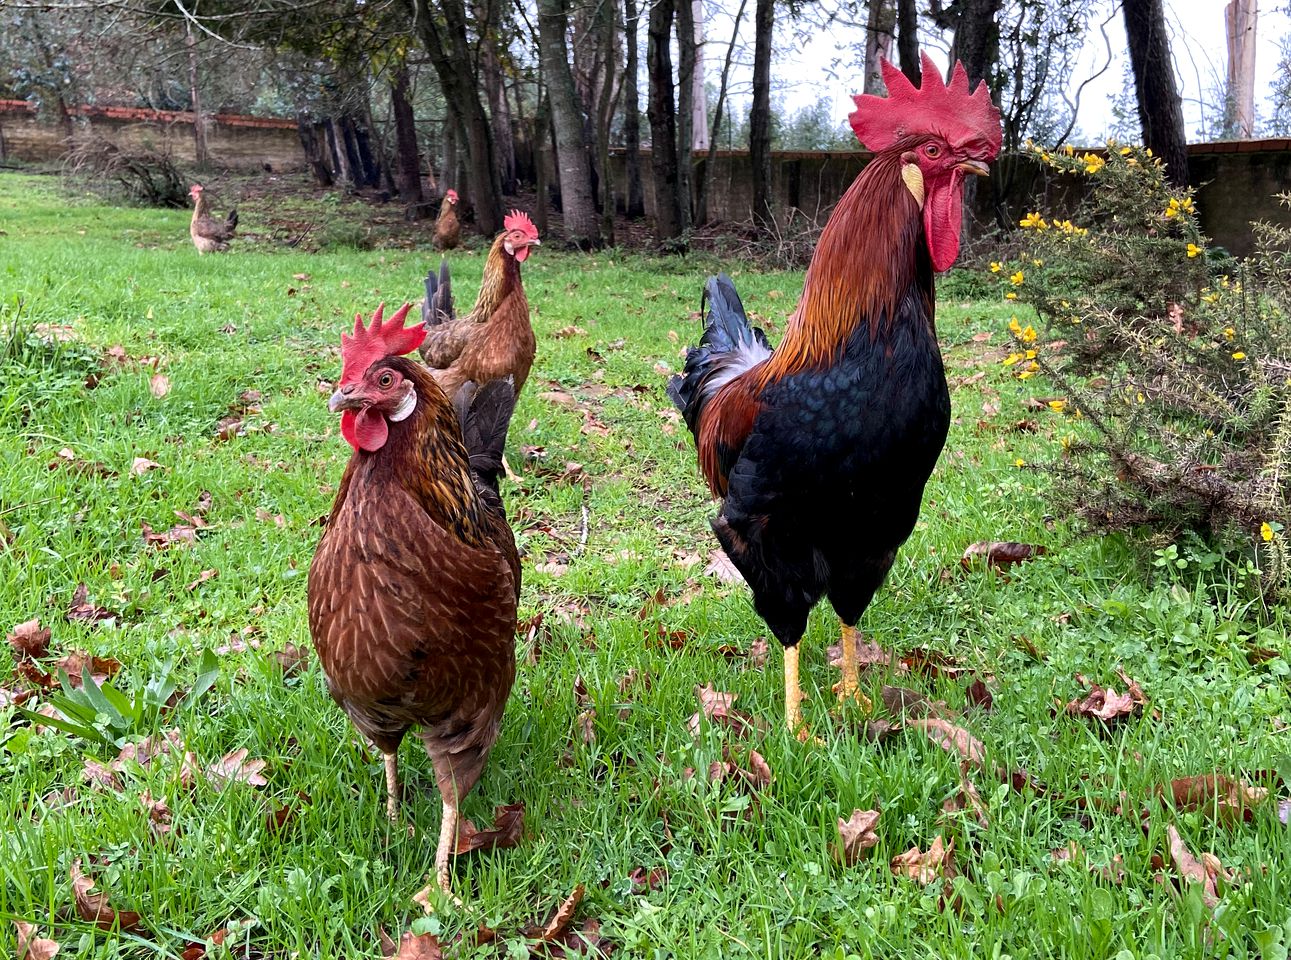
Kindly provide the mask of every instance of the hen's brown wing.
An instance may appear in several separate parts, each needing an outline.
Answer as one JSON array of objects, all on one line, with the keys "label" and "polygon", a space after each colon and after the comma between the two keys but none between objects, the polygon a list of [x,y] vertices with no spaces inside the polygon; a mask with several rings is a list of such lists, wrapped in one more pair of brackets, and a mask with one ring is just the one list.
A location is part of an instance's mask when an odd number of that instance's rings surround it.
[{"label": "hen's brown wing", "polygon": [[193,236],[218,242],[226,242],[234,237],[234,230],[227,220],[213,218],[208,216],[193,219],[190,230]]},{"label": "hen's brown wing", "polygon": [[458,317],[428,328],[428,334],[421,348],[422,355],[425,362],[432,370],[443,370],[452,365],[459,357],[473,335],[477,335],[483,328],[474,315]]},{"label": "hen's brown wing", "polygon": [[384,750],[394,749],[410,726],[419,724],[442,791],[465,794],[475,782],[498,732],[502,712],[514,678],[514,637],[517,600],[511,556],[514,545],[469,547],[436,524],[402,488],[356,488],[352,483],[345,504],[336,512],[317,551],[309,575],[309,623],[332,696],[360,730]]}]

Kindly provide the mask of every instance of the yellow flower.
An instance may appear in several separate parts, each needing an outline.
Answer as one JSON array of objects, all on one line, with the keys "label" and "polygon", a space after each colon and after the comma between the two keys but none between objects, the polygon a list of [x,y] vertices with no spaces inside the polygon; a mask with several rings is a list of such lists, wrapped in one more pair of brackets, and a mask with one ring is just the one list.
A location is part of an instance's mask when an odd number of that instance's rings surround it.
[{"label": "yellow flower", "polygon": [[990,272],[995,273],[1000,273],[1003,268],[1003,264],[999,262],[992,261],[989,265]]},{"label": "yellow flower", "polygon": [[1103,157],[1090,153],[1086,153],[1082,159],[1085,166],[1085,172],[1089,174],[1097,174],[1105,165],[1105,161]]},{"label": "yellow flower", "polygon": [[1024,276],[1023,271],[1019,270],[1009,277],[1010,283],[1014,286],[1019,286],[1023,284],[1024,280]]},{"label": "yellow flower", "polygon": [[1064,146],[1064,151],[1067,156],[1074,156],[1074,147],[1071,143]]},{"label": "yellow flower", "polygon": [[1005,300],[1015,301],[1018,299],[1017,294],[1011,291],[1005,294]]},{"label": "yellow flower", "polygon": [[1132,152],[1132,148],[1128,146],[1120,148],[1119,154],[1122,156],[1127,156]]},{"label": "yellow flower", "polygon": [[1046,229],[1048,225],[1038,212],[1029,212],[1019,223],[1022,228],[1029,228]]},{"label": "yellow flower", "polygon": [[1153,157],[1153,152],[1150,148],[1146,148],[1145,151],[1146,156],[1150,158]]},{"label": "yellow flower", "polygon": [[1036,358],[1037,354],[1036,350],[1032,349],[1028,349],[1025,354],[1025,359],[1032,360]]},{"label": "yellow flower", "polygon": [[1002,364],[1006,366],[1010,366],[1015,364],[1024,358],[1023,354],[1019,353],[1012,353],[1002,361]]},{"label": "yellow flower", "polygon": [[1056,399],[1048,402],[1048,406],[1053,410],[1057,412],[1063,412],[1066,406],[1066,400],[1062,399]]},{"label": "yellow flower", "polygon": [[1018,379],[1023,380],[1027,379],[1034,375],[1034,371],[1026,370],[1018,374]]},{"label": "yellow flower", "polygon": [[1034,328],[1030,324],[1024,328],[1020,335],[1023,342],[1030,343],[1035,341],[1037,337],[1037,334]]},{"label": "yellow flower", "polygon": [[1188,258],[1195,258],[1202,252],[1202,248],[1191,242],[1187,244],[1187,254]]},{"label": "yellow flower", "polygon": [[1240,362],[1246,359],[1246,354],[1242,351],[1236,351],[1231,354],[1232,358],[1233,359]]},{"label": "yellow flower", "polygon": [[1031,361],[1028,365],[1026,369],[1030,372],[1035,372],[1039,370],[1039,365],[1035,361]]},{"label": "yellow flower", "polygon": [[1020,468],[1025,467],[1025,461],[1021,458],[1017,458],[1014,462],[1015,467]]},{"label": "yellow flower", "polygon": [[1264,542],[1270,542],[1274,539],[1275,533],[1270,523],[1265,522],[1261,524],[1260,533]]},{"label": "yellow flower", "polygon": [[1233,339],[1235,335],[1235,330],[1232,326],[1224,328],[1223,333],[1224,337],[1229,340]]},{"label": "yellow flower", "polygon": [[1043,259],[1033,258],[1032,261],[1033,265],[1037,267],[1043,267],[1044,263]]},{"label": "yellow flower", "polygon": [[1015,314],[1010,319],[1008,326],[1009,330],[1016,335],[1021,335],[1022,328]]}]

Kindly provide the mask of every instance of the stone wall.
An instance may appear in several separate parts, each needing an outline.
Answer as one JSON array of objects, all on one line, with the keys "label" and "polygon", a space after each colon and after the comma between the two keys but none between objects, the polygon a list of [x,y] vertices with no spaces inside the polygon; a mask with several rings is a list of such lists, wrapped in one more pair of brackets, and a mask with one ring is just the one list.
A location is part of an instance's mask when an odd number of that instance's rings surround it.
[{"label": "stone wall", "polygon": [[[1273,194],[1291,190],[1291,139],[1190,144],[1190,180],[1197,189],[1197,206],[1204,233],[1236,255],[1245,255],[1252,251],[1250,221],[1264,219],[1291,225],[1291,212],[1274,201]],[[821,224],[870,157],[862,151],[837,152],[779,152],[772,155],[773,192],[782,214],[793,207]],[[1018,186],[1008,204],[1012,212],[1070,206],[1080,190],[1080,182],[1053,176],[1030,157],[1008,157],[1009,174]],[[749,220],[751,213],[751,166],[747,151],[718,151],[708,208],[715,219],[732,221]],[[996,219],[990,190],[978,189],[975,218],[986,225]],[[653,215],[654,197],[648,150],[642,153],[642,173],[647,213]],[[621,153],[613,157],[615,185],[621,199],[626,180]],[[697,165],[696,183],[703,167],[703,159]]]},{"label": "stone wall", "polygon": [[[218,166],[243,170],[261,170],[267,163],[276,173],[304,169],[306,163],[294,120],[217,114],[209,119],[207,130],[208,149],[213,163]],[[167,152],[179,162],[194,164],[193,113],[116,107],[76,107],[70,119],[73,140],[98,135],[124,149],[139,148]],[[67,150],[67,130],[63,126],[38,119],[33,107],[25,101],[0,100],[0,156],[31,163],[57,161]]]}]

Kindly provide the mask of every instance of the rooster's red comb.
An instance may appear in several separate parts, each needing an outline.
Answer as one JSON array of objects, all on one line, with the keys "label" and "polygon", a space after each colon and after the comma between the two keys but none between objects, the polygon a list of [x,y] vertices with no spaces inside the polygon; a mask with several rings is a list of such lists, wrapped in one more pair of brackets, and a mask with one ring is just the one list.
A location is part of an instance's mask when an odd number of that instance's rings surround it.
[{"label": "rooster's red comb", "polygon": [[950,84],[946,86],[936,65],[925,51],[922,55],[922,85],[917,89],[900,70],[884,59],[880,65],[889,96],[857,95],[853,98],[858,109],[849,115],[851,125],[860,142],[872,152],[881,152],[905,137],[936,133],[954,148],[968,148],[977,159],[991,161],[999,154],[1002,141],[1000,113],[991,100],[984,80],[970,93],[968,76],[962,63],[957,61],[952,72]]},{"label": "rooster's red comb", "polygon": [[373,316],[371,326],[364,327],[361,315],[356,315],[353,335],[342,334],[342,351],[343,368],[340,384],[345,385],[358,381],[372,364],[388,356],[401,356],[414,350],[421,345],[427,334],[427,328],[421,322],[406,328],[403,323],[411,305],[406,303],[383,323],[382,319],[384,304],[379,305]]},{"label": "rooster's red comb", "polygon": [[528,215],[521,211],[513,209],[504,219],[504,227],[505,231],[517,230],[523,233],[529,240],[535,240],[539,238],[538,230]]},{"label": "rooster's red comb", "polygon": [[458,195],[455,189],[450,188],[446,192],[446,198],[454,202],[458,201]]}]

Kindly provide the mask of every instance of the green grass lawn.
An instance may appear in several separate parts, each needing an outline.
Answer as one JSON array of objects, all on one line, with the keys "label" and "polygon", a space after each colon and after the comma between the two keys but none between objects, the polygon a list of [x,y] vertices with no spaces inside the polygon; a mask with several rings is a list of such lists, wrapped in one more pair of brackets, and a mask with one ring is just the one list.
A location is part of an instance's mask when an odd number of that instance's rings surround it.
[{"label": "green grass lawn", "polygon": [[[482,825],[502,803],[525,805],[521,845],[458,858],[452,871],[464,908],[437,899],[430,917],[411,899],[428,881],[440,809],[428,761],[411,738],[402,751],[410,832],[386,823],[380,756],[364,749],[326,693],[316,660],[297,670],[274,654],[308,645],[304,575],[349,451],[326,408],[341,332],[357,312],[418,297],[432,250],[276,252],[267,242],[200,259],[187,238],[187,214],[68,202],[50,179],[0,175],[0,308],[6,328],[38,333],[0,339],[0,628],[37,618],[53,632],[45,669],[74,649],[121,662],[112,685],[132,695],[169,674],[183,691],[218,667],[205,696],[82,736],[32,726],[8,701],[28,688],[6,643],[0,658],[0,956],[14,951],[14,920],[32,921],[70,957],[172,957],[226,927],[234,957],[379,957],[378,928],[437,932],[445,942],[484,923],[500,933],[494,945],[452,948],[455,956],[528,956],[522,926],[543,922],[578,883],[587,887],[576,923],[594,919],[621,956],[653,958],[946,957],[1286,957],[1291,938],[1291,837],[1278,815],[1288,761],[1287,641],[1280,625],[1258,627],[1245,571],[1185,543],[1157,555],[1117,539],[1083,539],[1047,509],[1045,463],[1079,424],[1067,413],[1026,405],[1053,387],[1006,369],[1008,308],[944,296],[938,318],[956,417],[917,528],[861,626],[868,637],[901,655],[922,647],[957,659],[959,671],[870,667],[862,679],[881,716],[885,683],[920,690],[984,745],[985,763],[966,772],[983,809],[943,810],[961,791],[961,757],[911,727],[871,744],[858,709],[834,713],[825,646],[838,638],[827,607],[817,611],[803,646],[805,714],[820,742],[803,744],[783,733],[779,649],[759,668],[745,653],[765,631],[743,587],[705,572],[715,543],[690,439],[666,399],[663,382],[697,334],[700,287],[717,262],[538,250],[523,269],[540,352],[508,437],[509,460],[523,478],[503,491],[525,558],[521,617],[544,619],[519,637],[519,674],[492,760],[462,812]],[[125,765],[106,788],[85,779],[86,760],[112,761],[119,746],[174,727],[201,770],[243,748],[265,782],[223,785],[171,757]],[[1161,801],[1174,779],[1218,771],[1272,791],[1245,819]],[[748,308],[779,334],[803,277],[728,264]],[[1148,705],[1110,727],[1063,709],[1084,692],[1074,675],[1124,691],[1117,666],[1142,686]],[[116,910],[139,913],[135,930],[99,930],[76,917],[70,872],[77,860]],[[978,540],[1023,540],[1050,552],[1003,575],[959,568],[963,549]],[[888,861],[939,836],[954,844],[951,887],[895,876]],[[687,729],[703,684],[731,693],[767,730],[745,736],[718,723]],[[1212,907],[1200,885],[1183,883],[1167,837],[1172,826],[1193,854],[1214,853],[1227,872]],[[835,860],[838,818],[878,808],[877,844],[852,867]],[[772,772],[769,785],[707,775],[724,754],[747,766],[752,746]],[[472,302],[484,260],[479,250],[452,255],[458,304]],[[994,693],[989,713],[966,702],[974,678]],[[113,620],[76,618],[99,607]]]}]

